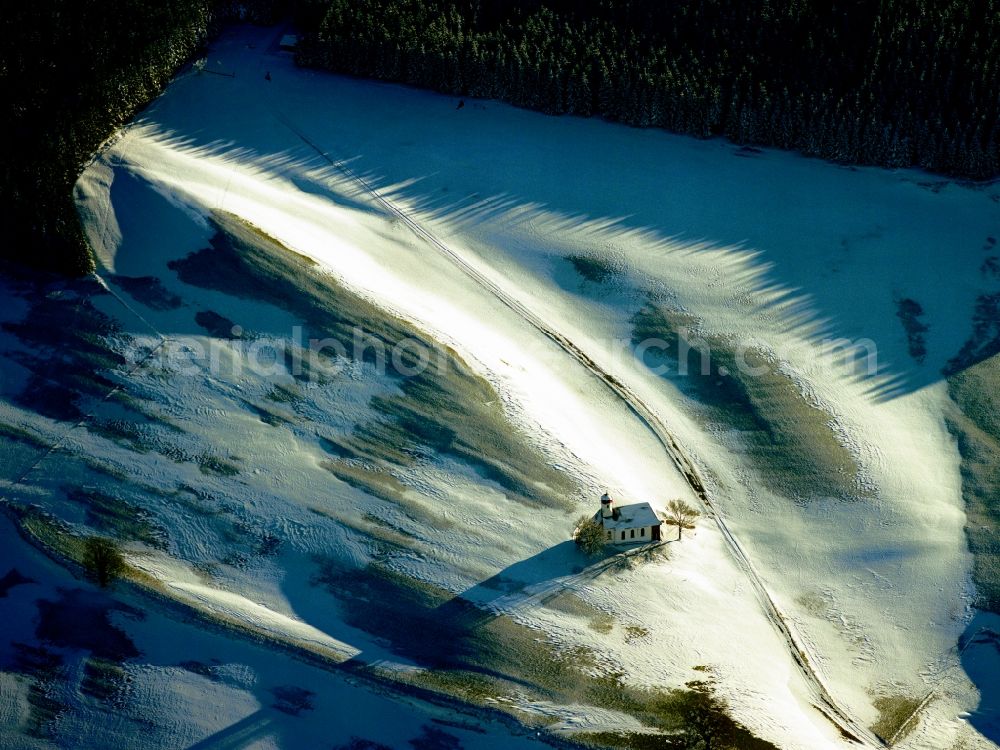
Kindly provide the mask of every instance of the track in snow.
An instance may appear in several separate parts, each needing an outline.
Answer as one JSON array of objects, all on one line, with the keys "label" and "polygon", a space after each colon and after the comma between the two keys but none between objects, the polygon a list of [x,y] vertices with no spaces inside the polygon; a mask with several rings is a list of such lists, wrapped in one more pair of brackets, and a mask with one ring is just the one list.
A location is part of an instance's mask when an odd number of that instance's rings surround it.
[{"label": "track in snow", "polygon": [[623,551],[594,563],[578,573],[549,580],[527,586],[522,589],[509,594],[505,594],[485,603],[473,603],[478,607],[493,612],[496,616],[516,614],[532,607],[544,605],[564,592],[577,590],[587,583],[594,580],[607,571],[623,563],[627,563],[629,558],[644,554],[663,546],[666,542],[658,542]]},{"label": "track in snow", "polygon": [[838,727],[844,737],[858,743],[883,748],[887,743],[854,718],[847,709],[839,705],[826,686],[814,663],[809,647],[796,633],[791,623],[777,605],[744,549],[726,524],[695,464],[654,411],[626,385],[605,370],[572,341],[550,327],[535,313],[496,284],[419,223],[406,211],[385,197],[363,177],[355,172],[341,160],[333,158],[287,119],[275,113],[276,119],[338,171],[360,187],[391,215],[446,257],[470,278],[581,364],[620,398],[656,438],[699,499],[707,514],[715,523],[722,535],[732,556],[751,584],[764,612],[785,641],[793,658],[814,694],[816,708]]}]

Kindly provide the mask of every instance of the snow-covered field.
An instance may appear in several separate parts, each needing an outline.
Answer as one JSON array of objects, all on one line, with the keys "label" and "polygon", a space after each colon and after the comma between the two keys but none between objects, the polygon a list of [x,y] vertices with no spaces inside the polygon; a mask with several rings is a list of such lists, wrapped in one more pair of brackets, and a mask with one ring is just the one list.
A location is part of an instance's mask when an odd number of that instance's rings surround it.
[{"label": "snow-covered field", "polygon": [[[945,423],[950,401],[941,371],[972,334],[976,298],[1000,290],[1000,277],[986,272],[1000,228],[1000,186],[963,186],[919,173],[845,168],[797,157],[470,101],[300,70],[276,47],[277,30],[240,29],[214,44],[203,71],[189,69],[90,166],[77,185],[78,203],[106,285],[53,290],[7,281],[3,341],[4,494],[76,524],[132,539],[130,559],[173,599],[227,622],[405,685],[438,687],[472,665],[493,680],[443,692],[509,712],[551,737],[601,731],[645,731],[635,710],[595,698],[591,679],[618,690],[671,689],[708,678],[737,721],[782,749],[852,746],[818,706],[820,683],[841,714],[908,749],[996,746],[995,647],[980,638],[960,654],[960,637],[998,624],[974,610],[958,451]],[[145,617],[110,614],[138,654],[122,659],[131,688],[105,701],[73,693],[73,663],[89,645],[68,643],[58,670],[68,707],[46,726],[56,739],[105,732],[107,746],[130,747],[133,721],[148,721],[150,747],[318,746],[363,737],[390,745],[420,747],[421,732],[448,731],[467,748],[531,740],[479,712],[445,727],[440,707],[311,666],[150,607]],[[720,524],[706,518],[665,556],[596,570],[567,540],[576,518],[594,510],[601,491],[662,508],[672,497],[701,502],[644,421],[596,371],[621,385],[668,428],[704,481]],[[325,358],[305,374],[291,372],[283,358],[311,337],[349,323],[394,341],[418,339],[458,372],[413,384],[356,357]],[[46,381],[71,386],[65,370],[108,360],[85,337],[55,375],[30,358],[41,347],[57,362],[63,343],[52,320],[84,321],[123,360],[81,396],[79,414],[33,408]],[[6,601],[20,613],[9,642],[35,643],[35,601],[70,597],[79,585],[20,542],[3,551],[0,574],[12,568],[40,583],[12,587]],[[237,264],[223,234],[277,248],[268,236],[302,256],[259,272]],[[4,727],[26,726],[31,679],[2,674]],[[711,352],[708,375],[677,373],[677,336]],[[34,315],[53,327],[44,342],[16,327]],[[765,603],[732,546],[742,549],[774,604]],[[475,416],[441,437],[455,401]],[[45,450],[9,427],[61,447],[36,464]],[[127,707],[112,720],[108,700]]]}]

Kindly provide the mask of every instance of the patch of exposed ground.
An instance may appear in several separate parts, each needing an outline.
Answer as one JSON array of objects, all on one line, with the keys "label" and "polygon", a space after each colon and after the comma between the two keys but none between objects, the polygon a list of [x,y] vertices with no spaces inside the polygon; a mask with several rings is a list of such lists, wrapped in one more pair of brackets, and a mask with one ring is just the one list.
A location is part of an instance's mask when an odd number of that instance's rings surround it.
[{"label": "patch of exposed ground", "polygon": [[[373,460],[404,467],[434,455],[448,455],[467,464],[486,479],[499,485],[512,499],[531,505],[568,507],[575,487],[571,478],[553,468],[506,417],[496,391],[456,355],[404,321],[389,314],[339,285],[333,278],[317,269],[312,261],[297,254],[234,216],[219,214],[213,218],[217,231],[209,246],[169,265],[183,282],[270,304],[294,315],[304,323],[304,339],[337,341],[339,351],[369,365],[382,368],[398,383],[398,393],[373,397],[371,405],[379,417],[358,425],[353,434],[341,440],[349,450]],[[432,365],[420,370],[423,354]],[[264,406],[253,405],[259,416]],[[366,345],[357,347],[358,336]]]},{"label": "patch of exposed ground", "polygon": [[855,498],[866,494],[859,477],[859,464],[837,435],[831,415],[807,399],[799,386],[759,349],[740,349],[721,336],[706,335],[699,330],[700,320],[686,313],[650,302],[633,316],[632,344],[646,350],[646,365],[662,369],[663,375],[692,399],[705,425],[728,433],[745,452],[761,481],[775,493],[801,500],[824,496]]},{"label": "patch of exposed ground", "polygon": [[1000,293],[981,295],[977,298],[973,313],[973,333],[956,356],[949,361],[945,368],[945,375],[952,376],[1000,353]]},{"label": "patch of exposed ground", "polygon": [[915,727],[916,723],[914,713],[921,703],[921,699],[904,695],[884,695],[874,697],[873,705],[879,712],[879,717],[871,727],[872,731],[878,736],[887,742],[899,743]]},{"label": "patch of exposed ground", "polygon": [[948,420],[948,426],[957,441],[961,459],[962,489],[966,510],[966,531],[969,547],[973,555],[973,579],[977,589],[978,605],[983,609],[1000,613],[1000,355],[996,355],[949,377],[948,381],[949,393],[956,406]]},{"label": "patch of exposed ground", "polygon": [[[348,568],[336,560],[317,558],[313,584],[324,588],[339,605],[347,623],[381,637],[393,651],[429,669],[401,677],[480,704],[508,694],[565,704],[593,705],[630,714],[652,730],[692,737],[702,722],[713,722],[739,747],[772,748],[728,717],[725,703],[716,697],[710,682],[693,681],[684,689],[665,690],[641,688],[625,683],[621,671],[602,662],[599,653],[586,647],[562,648],[540,633],[505,616],[498,616],[444,590],[374,563],[361,568]],[[568,598],[561,605],[577,611],[589,608]],[[639,742],[644,735],[629,735],[629,742]],[[609,746],[622,747],[634,746],[615,741]]]},{"label": "patch of exposed ground", "polygon": [[3,353],[30,373],[24,388],[15,398],[16,403],[30,411],[56,420],[77,421],[84,415],[88,401],[104,398],[117,384],[113,374],[129,364],[119,350],[130,342],[114,321],[97,309],[90,298],[108,293],[95,280],[86,279],[72,282],[65,289],[51,289],[39,284],[25,291],[25,298],[31,301],[27,314],[22,321],[3,323],[3,329],[17,337],[24,348]]},{"label": "patch of exposed ground", "polygon": [[89,526],[123,541],[137,541],[164,550],[167,545],[167,534],[166,529],[154,521],[151,513],[120,497],[92,488],[66,487],[67,498],[85,508],[87,522]]},{"label": "patch of exposed ground", "polygon": [[183,303],[182,299],[177,295],[167,290],[160,279],[154,276],[131,277],[120,275],[114,275],[110,277],[111,281],[138,302],[154,310],[170,310],[179,308]]},{"label": "patch of exposed ground", "polygon": [[915,300],[908,298],[904,298],[896,300],[897,310],[897,316],[900,320],[906,333],[908,352],[917,363],[923,363],[927,355],[925,335],[929,329],[922,319],[924,312],[922,306]]},{"label": "patch of exposed ground", "polygon": [[620,272],[614,265],[603,258],[595,256],[575,255],[569,255],[567,259],[577,274],[587,281],[594,283],[604,283]]}]

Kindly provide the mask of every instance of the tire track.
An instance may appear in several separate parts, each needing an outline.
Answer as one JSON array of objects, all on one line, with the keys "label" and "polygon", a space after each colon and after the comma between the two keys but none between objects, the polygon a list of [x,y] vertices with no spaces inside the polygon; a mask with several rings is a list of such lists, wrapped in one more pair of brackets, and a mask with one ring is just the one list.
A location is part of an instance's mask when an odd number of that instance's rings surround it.
[{"label": "tire track", "polygon": [[814,706],[839,729],[843,737],[855,743],[875,747],[884,747],[888,744],[853,717],[847,709],[839,705],[827,687],[815,665],[816,660],[807,644],[796,632],[793,625],[777,605],[746,552],[726,523],[696,465],[656,413],[626,385],[605,370],[572,341],[549,326],[535,313],[508,293],[419,223],[407,212],[385,197],[363,177],[341,160],[333,158],[293,124],[280,115],[275,114],[276,119],[346,178],[357,185],[388,213],[447,258],[473,281],[571,356],[618,397],[655,437],[703,506],[706,515],[712,519],[721,533],[732,556],[751,584],[763,611],[786,643],[793,658],[814,695]]}]

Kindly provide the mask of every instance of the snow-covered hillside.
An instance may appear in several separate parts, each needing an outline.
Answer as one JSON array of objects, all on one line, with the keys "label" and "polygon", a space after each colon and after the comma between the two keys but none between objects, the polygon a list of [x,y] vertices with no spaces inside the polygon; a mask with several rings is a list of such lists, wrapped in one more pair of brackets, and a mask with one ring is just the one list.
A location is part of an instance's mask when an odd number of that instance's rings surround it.
[{"label": "snow-covered hillside", "polygon": [[[296,69],[273,29],[238,29],[218,40],[204,65],[187,71],[85,171],[77,186],[77,203],[98,258],[100,283],[5,279],[2,402],[4,496],[70,524],[124,539],[137,582],[113,600],[74,580],[20,541],[6,549],[0,566],[33,580],[0,592],[19,614],[4,640],[3,722],[24,741],[105,735],[107,747],[132,747],[139,722],[150,732],[143,746],[343,746],[357,736],[396,747],[476,747],[573,737],[612,744],[637,732],[671,731],[679,688],[705,682],[742,727],[782,749],[878,745],[877,735],[907,748],[994,747],[998,738],[994,648],[980,636],[997,618],[974,611],[959,451],[945,421],[952,407],[943,373],[973,334],[977,300],[1000,291],[1000,277],[989,270],[1000,226],[1000,187],[959,185],[918,173],[849,169],[792,156],[466,101]],[[696,531],[647,555],[595,565],[568,541],[576,518],[593,511],[602,490],[660,508],[679,497],[703,509]],[[54,606],[103,623],[111,643],[78,642],[42,627]],[[310,339],[326,341],[323,356],[310,354]],[[433,367],[409,372],[425,353]],[[468,713],[450,720],[457,699]]]}]

